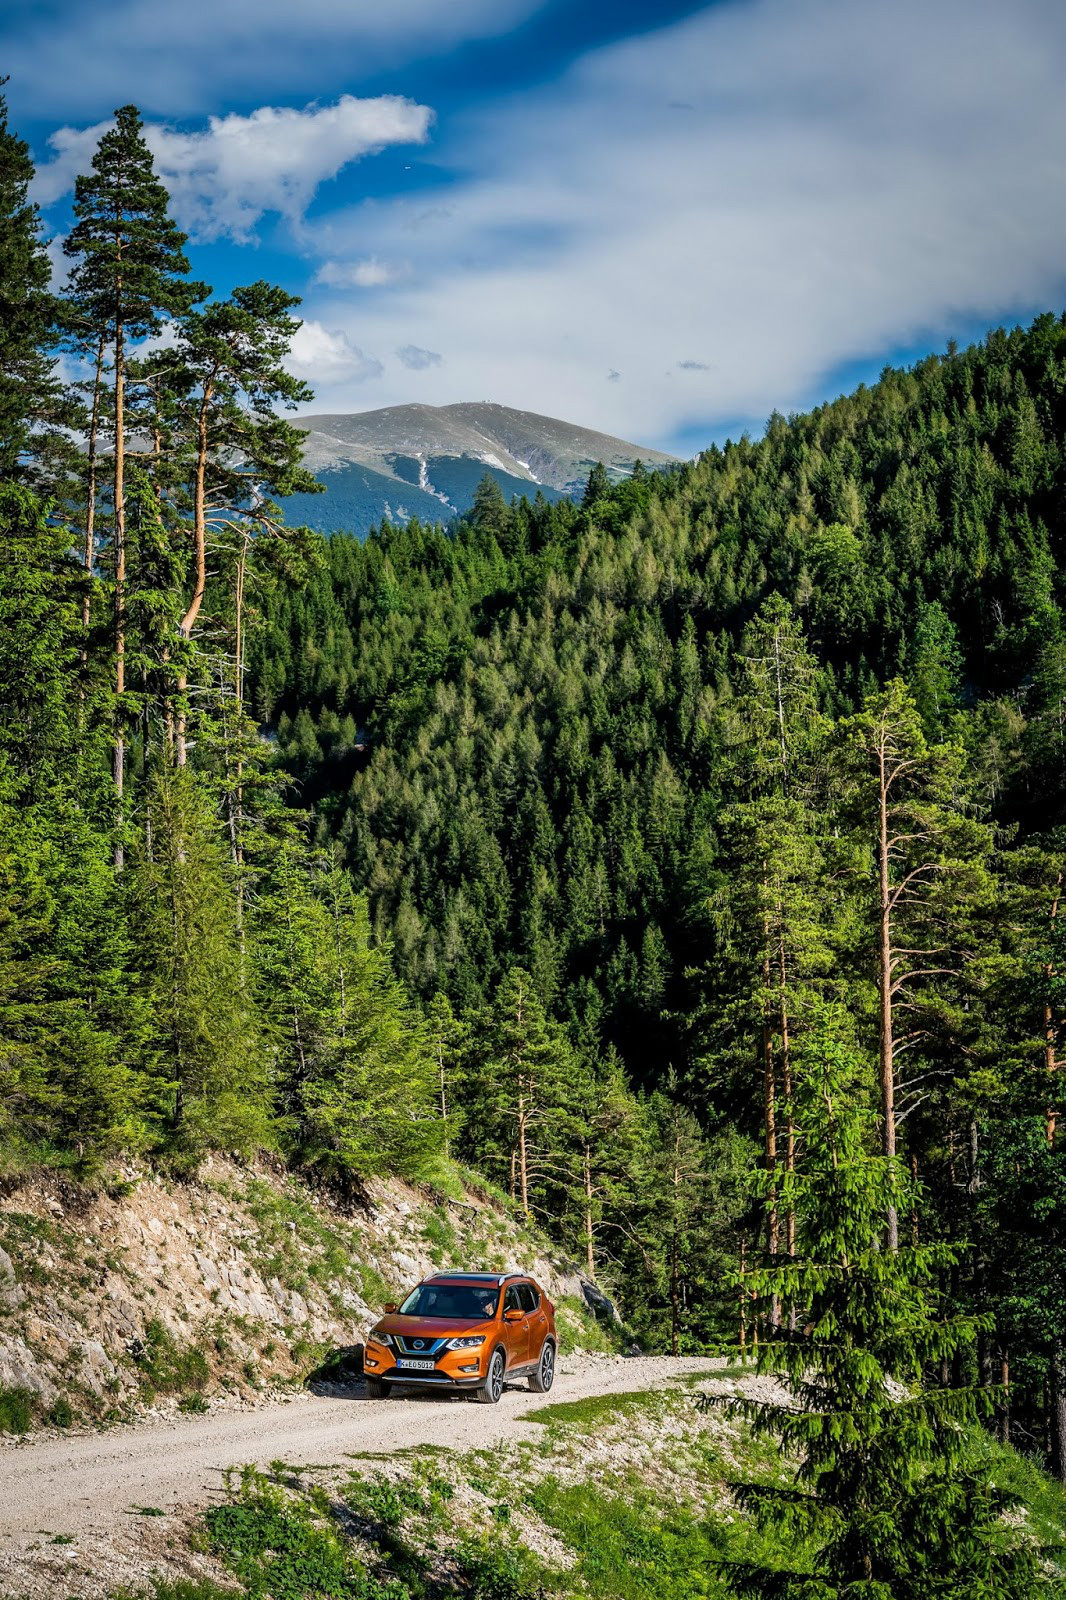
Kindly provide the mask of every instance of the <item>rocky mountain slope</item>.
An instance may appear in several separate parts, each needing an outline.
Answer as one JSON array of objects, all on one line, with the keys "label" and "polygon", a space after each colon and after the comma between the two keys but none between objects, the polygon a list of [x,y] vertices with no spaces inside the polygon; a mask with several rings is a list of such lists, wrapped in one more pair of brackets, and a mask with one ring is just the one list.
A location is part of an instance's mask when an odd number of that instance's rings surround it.
[{"label": "rocky mountain slope", "polygon": [[364,1205],[343,1207],[270,1167],[246,1168],[214,1157],[195,1182],[176,1182],[130,1168],[99,1193],[86,1194],[45,1178],[15,1186],[0,1198],[0,1432],[130,1417],[147,1409],[201,1411],[219,1404],[247,1402],[264,1389],[301,1382],[339,1349],[359,1342],[387,1299],[396,1298],[428,1272],[443,1267],[532,1270],[558,1304],[564,1342],[596,1342],[597,1329],[585,1315],[581,1276],[550,1256],[541,1238],[476,1191],[448,1201],[395,1181],[372,1183]]},{"label": "rocky mountain slope", "polygon": [[324,496],[296,496],[286,503],[289,523],[305,522],[326,532],[341,528],[363,533],[384,519],[402,523],[413,516],[430,521],[446,520],[470,507],[477,484],[487,471],[496,478],[506,496],[541,493],[553,500],[580,493],[593,465],[602,460],[613,480],[627,475],[638,458],[651,467],[671,465],[673,456],[560,420],[491,403],[462,403],[443,407],[414,404],[355,414],[313,415],[300,419],[308,430],[305,459],[328,489]]}]

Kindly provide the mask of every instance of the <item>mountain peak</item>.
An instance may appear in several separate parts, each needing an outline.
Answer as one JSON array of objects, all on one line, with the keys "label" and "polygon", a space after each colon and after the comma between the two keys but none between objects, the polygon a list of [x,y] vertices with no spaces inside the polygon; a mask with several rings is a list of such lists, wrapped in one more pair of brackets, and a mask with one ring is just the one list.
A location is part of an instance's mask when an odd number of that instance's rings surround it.
[{"label": "mountain peak", "polygon": [[307,430],[304,459],[328,488],[325,496],[292,498],[289,516],[325,530],[345,527],[362,533],[381,520],[406,521],[413,515],[430,521],[445,520],[469,508],[477,482],[487,472],[496,477],[506,495],[541,492],[554,499],[580,493],[593,466],[601,460],[613,480],[628,476],[638,459],[650,466],[671,465],[676,457],[572,423],[488,401],[433,406],[415,402],[358,413],[321,413],[302,417],[298,423]]}]

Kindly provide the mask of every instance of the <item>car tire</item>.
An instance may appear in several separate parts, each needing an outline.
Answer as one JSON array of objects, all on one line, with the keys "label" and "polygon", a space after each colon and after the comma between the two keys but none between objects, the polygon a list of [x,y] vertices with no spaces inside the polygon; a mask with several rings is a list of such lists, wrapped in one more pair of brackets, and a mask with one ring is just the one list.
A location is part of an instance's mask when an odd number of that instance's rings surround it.
[{"label": "car tire", "polygon": [[540,1394],[547,1393],[553,1385],[555,1373],[555,1347],[550,1339],[543,1344],[540,1360],[534,1372],[529,1377],[529,1387],[532,1392]]},{"label": "car tire", "polygon": [[505,1372],[505,1357],[502,1349],[497,1349],[491,1357],[485,1382],[475,1391],[475,1398],[480,1404],[495,1404],[499,1402],[503,1391]]},{"label": "car tire", "polygon": [[391,1386],[378,1377],[366,1376],[366,1386],[368,1399],[382,1399],[388,1397]]}]

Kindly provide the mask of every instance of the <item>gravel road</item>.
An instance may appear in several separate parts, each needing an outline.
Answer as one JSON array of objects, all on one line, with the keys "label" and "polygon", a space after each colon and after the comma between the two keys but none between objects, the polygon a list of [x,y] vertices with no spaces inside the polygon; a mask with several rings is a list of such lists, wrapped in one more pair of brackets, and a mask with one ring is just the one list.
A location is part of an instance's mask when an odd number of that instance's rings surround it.
[{"label": "gravel road", "polygon": [[[536,1425],[522,1421],[527,1412],[548,1402],[522,1386],[507,1390],[498,1406],[492,1408],[445,1396],[370,1401],[358,1391],[343,1399],[306,1396],[248,1411],[219,1411],[211,1415],[141,1423],[99,1433],[12,1443],[0,1448],[0,1574],[6,1552],[43,1531],[104,1541],[128,1527],[137,1507],[157,1507],[169,1516],[211,1501],[220,1492],[222,1469],[251,1462],[264,1467],[279,1457],[295,1465],[342,1462],[346,1454],[396,1451],[426,1444],[458,1448],[479,1447],[532,1431]],[[721,1361],[697,1358],[619,1358],[584,1356],[562,1360],[550,1401],[559,1402],[610,1393],[647,1389],[684,1374],[715,1371]]]}]

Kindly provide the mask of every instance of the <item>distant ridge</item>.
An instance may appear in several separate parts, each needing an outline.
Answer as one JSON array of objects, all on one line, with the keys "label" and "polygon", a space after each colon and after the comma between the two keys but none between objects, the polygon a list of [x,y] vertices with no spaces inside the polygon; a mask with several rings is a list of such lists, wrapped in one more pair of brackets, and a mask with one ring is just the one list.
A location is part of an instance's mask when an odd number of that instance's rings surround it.
[{"label": "distant ridge", "polygon": [[298,419],[307,430],[305,460],[328,489],[324,496],[295,496],[286,503],[289,522],[305,522],[324,531],[346,529],[363,535],[382,520],[405,522],[415,516],[424,521],[446,521],[470,507],[476,485],[487,472],[497,479],[505,495],[542,493],[554,500],[580,493],[594,464],[602,461],[613,481],[628,475],[637,459],[652,467],[674,464],[676,457],[562,420],[487,402],[465,402],[442,407],[412,404],[359,413],[317,414]]}]

